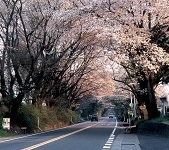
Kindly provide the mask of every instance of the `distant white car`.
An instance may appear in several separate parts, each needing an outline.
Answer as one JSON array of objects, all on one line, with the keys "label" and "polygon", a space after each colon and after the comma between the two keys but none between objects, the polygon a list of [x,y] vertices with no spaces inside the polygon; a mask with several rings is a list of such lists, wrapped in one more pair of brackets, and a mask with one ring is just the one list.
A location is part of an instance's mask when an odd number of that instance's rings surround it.
[{"label": "distant white car", "polygon": [[109,113],[108,117],[109,115],[109,118],[113,118],[114,116],[114,114],[113,113]]}]

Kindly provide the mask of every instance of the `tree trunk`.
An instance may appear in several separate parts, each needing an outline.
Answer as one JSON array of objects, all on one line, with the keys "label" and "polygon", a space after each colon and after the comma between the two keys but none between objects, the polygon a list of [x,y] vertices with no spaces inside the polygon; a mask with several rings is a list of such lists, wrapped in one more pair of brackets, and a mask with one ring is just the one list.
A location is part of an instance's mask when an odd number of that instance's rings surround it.
[{"label": "tree trunk", "polygon": [[10,117],[11,119],[11,124],[15,124],[15,122],[19,108],[22,102],[24,95],[23,93],[19,93],[17,97],[14,99],[13,100],[12,104]]},{"label": "tree trunk", "polygon": [[147,92],[148,90],[146,97],[146,105],[148,113],[148,115],[149,119],[150,119],[158,117],[158,111],[156,101],[155,94],[153,89],[152,80],[151,76],[150,76],[147,81],[148,81],[147,84]]}]

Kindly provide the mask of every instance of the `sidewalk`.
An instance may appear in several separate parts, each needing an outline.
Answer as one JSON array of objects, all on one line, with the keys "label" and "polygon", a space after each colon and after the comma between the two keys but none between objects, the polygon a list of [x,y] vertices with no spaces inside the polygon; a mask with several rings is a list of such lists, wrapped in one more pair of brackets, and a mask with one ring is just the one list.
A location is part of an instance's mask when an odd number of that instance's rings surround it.
[{"label": "sidewalk", "polygon": [[113,143],[112,146],[111,150],[141,150],[140,145],[138,138],[136,134],[128,134],[122,133],[120,134],[116,137],[115,138]]}]

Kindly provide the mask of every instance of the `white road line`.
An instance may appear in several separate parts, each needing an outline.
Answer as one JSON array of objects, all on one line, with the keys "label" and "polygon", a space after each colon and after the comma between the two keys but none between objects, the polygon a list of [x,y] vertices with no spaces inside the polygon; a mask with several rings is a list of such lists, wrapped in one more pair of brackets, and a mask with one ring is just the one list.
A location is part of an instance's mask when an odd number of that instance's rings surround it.
[{"label": "white road line", "polygon": [[108,141],[113,141],[115,139],[110,139],[109,137]]},{"label": "white road line", "polygon": [[114,142],[107,142],[108,144],[112,144]]},{"label": "white road line", "polygon": [[111,144],[106,143],[105,146],[111,146]]},{"label": "white road line", "polygon": [[113,136],[117,127],[118,121],[117,123],[117,118],[116,120],[116,124],[114,129],[112,133]]},{"label": "white road line", "polygon": [[111,147],[109,146],[104,146],[103,148],[109,149]]},{"label": "white road line", "polygon": [[94,125],[89,126],[85,128],[80,129],[76,131],[63,135],[56,138],[54,138],[50,140],[37,144],[23,149],[21,150],[31,150],[42,146],[50,143],[61,139],[69,136],[82,131],[92,127],[98,124],[94,124]]},{"label": "white road line", "polygon": [[50,132],[59,130],[68,128],[72,127],[77,126],[80,124],[85,124],[89,122],[84,122],[82,123],[76,124],[68,126],[67,126],[60,128],[55,129],[47,131],[37,133],[33,134],[31,134],[23,136],[16,137],[8,139],[1,141],[0,142],[1,143],[5,143],[6,142],[15,140],[20,139],[27,137],[29,137],[41,134]]},{"label": "white road line", "polygon": [[105,145],[104,145],[102,150],[110,150],[111,147],[114,140],[115,135],[114,134],[117,128],[117,125],[118,123],[116,118],[116,123],[115,127],[108,140]]},{"label": "white road line", "polygon": [[108,141],[105,143],[113,143],[113,141]]}]

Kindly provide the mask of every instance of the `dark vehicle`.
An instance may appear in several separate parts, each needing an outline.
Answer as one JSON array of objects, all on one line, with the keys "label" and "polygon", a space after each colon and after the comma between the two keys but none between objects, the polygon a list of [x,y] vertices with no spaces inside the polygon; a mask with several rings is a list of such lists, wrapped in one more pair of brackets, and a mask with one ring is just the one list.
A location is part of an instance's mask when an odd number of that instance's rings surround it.
[{"label": "dark vehicle", "polygon": [[98,121],[98,116],[96,115],[92,115],[91,117],[91,121]]}]

